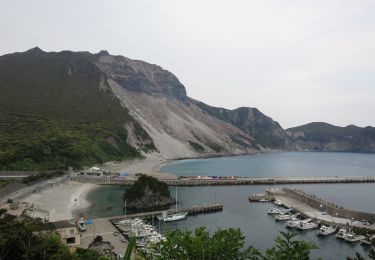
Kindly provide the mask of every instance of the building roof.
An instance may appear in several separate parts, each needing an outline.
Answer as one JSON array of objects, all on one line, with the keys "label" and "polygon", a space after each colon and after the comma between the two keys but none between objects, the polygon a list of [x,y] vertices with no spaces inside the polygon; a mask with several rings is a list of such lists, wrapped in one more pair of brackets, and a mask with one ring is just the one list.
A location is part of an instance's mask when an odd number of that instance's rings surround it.
[{"label": "building roof", "polygon": [[56,229],[67,228],[76,227],[74,223],[71,222],[66,220],[64,220],[60,221],[52,222],[52,223]]}]

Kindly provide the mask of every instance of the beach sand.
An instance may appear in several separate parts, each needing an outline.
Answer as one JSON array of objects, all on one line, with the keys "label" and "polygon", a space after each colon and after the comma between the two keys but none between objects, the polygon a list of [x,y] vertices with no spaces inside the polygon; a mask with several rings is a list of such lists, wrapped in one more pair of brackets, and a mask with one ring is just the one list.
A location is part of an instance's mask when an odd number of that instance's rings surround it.
[{"label": "beach sand", "polygon": [[[61,220],[68,220],[74,218],[73,213],[91,206],[87,199],[87,195],[99,185],[78,182],[70,181],[59,185],[28,196],[23,201],[30,205],[33,205],[34,209],[32,215],[36,217],[48,218],[50,222]],[[131,177],[138,173],[144,173],[159,179],[176,179],[177,176],[167,173],[159,173],[161,166],[169,162],[170,161],[159,155],[152,154],[143,159],[139,159],[120,162],[108,162],[101,167],[112,172],[128,173],[130,178]]]},{"label": "beach sand", "polygon": [[104,168],[112,172],[124,173],[128,173],[130,176],[134,175],[138,173],[143,173],[154,177],[160,179],[175,179],[178,177],[173,174],[167,173],[161,173],[160,168],[165,164],[172,161],[167,159],[162,156],[155,154],[150,154],[144,159],[138,159],[120,162],[110,162],[105,164],[103,168]]},{"label": "beach sand", "polygon": [[66,183],[60,184],[59,186],[50,188],[41,192],[33,194],[24,199],[24,201],[30,204],[33,204],[35,209],[31,215],[41,217],[48,217],[45,211],[49,211],[49,221],[68,220],[73,218],[72,212],[78,209],[88,208],[90,205],[86,198],[88,193],[98,185],[71,181]]}]

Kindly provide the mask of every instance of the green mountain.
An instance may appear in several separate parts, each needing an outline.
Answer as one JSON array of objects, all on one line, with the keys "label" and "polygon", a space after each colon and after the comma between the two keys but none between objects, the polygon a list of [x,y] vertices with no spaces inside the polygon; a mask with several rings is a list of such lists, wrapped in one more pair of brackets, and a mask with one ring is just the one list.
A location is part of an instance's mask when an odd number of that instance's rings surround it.
[{"label": "green mountain", "polygon": [[137,135],[146,145],[145,150],[155,148],[148,135],[121,104],[110,90],[106,82],[106,75],[98,69],[93,62],[95,55],[84,52],[76,53],[66,51],[58,53],[47,53],[42,51],[37,47],[26,52],[6,55],[0,57],[0,165],[0,169],[48,169],[65,168],[69,166],[79,167],[83,165],[89,165],[106,161],[140,156],[140,150],[127,144],[127,132],[124,125],[133,125]]},{"label": "green mountain", "polygon": [[340,127],[320,122],[314,122],[301,126],[287,129],[287,133],[293,143],[297,149],[306,150],[321,151],[364,152],[375,152],[375,128],[370,126],[362,128],[352,125],[344,127]]}]

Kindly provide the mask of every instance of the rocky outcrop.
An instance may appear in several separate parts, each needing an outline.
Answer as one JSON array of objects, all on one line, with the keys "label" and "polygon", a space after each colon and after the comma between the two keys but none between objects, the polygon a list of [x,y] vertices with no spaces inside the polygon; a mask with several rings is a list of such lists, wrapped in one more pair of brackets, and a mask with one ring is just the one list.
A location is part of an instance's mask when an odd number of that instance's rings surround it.
[{"label": "rocky outcrop", "polygon": [[175,200],[171,197],[169,192],[168,185],[164,183],[159,181],[151,176],[141,175],[136,182],[125,191],[124,196],[124,201],[126,201],[126,208],[132,210],[138,211],[143,211],[160,209],[164,209],[169,207],[169,205],[175,203]]},{"label": "rocky outcrop", "polygon": [[147,210],[151,210],[168,208],[170,205],[175,203],[175,199],[171,198],[170,196],[166,196],[162,195],[158,192],[153,190],[148,186],[146,186],[144,190],[144,193],[142,197],[133,200],[127,201],[127,209],[144,211]]}]

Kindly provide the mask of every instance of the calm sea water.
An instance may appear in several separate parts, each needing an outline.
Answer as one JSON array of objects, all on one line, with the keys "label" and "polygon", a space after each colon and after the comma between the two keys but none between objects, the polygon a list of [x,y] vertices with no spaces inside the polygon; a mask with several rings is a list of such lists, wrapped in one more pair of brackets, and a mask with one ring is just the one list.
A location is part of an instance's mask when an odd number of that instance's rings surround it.
[{"label": "calm sea water", "polygon": [[[161,171],[174,173],[178,175],[225,175],[248,176],[317,176],[330,175],[334,176],[343,175],[374,175],[375,163],[375,155],[367,154],[333,153],[304,153],[286,152],[284,153],[265,154],[254,156],[248,156],[179,161],[163,167]],[[231,227],[240,228],[246,237],[246,243],[261,249],[265,249],[273,244],[274,239],[280,231],[286,231],[284,224],[275,222],[273,218],[266,213],[272,205],[267,203],[249,203],[247,198],[250,193],[262,192],[267,186],[222,186],[218,187],[182,187],[178,189],[179,199],[183,206],[214,202],[222,203],[224,208],[222,212],[193,216],[188,216],[186,220],[174,223],[162,224],[154,223],[163,231],[167,229],[180,228],[194,229],[199,226],[205,226],[211,231],[221,228],[227,228]],[[288,185],[292,187],[296,187],[343,206],[358,210],[375,213],[375,204],[372,200],[375,196],[375,184],[314,184],[312,185]],[[366,255],[367,250],[358,244],[354,245],[346,243],[337,239],[333,236],[322,239],[317,237],[314,231],[298,232],[298,238],[314,242],[320,247],[313,251],[313,258],[321,257],[325,259],[344,259],[348,256],[353,256],[356,251]],[[125,187],[115,186],[103,186],[89,194],[89,199],[94,206],[85,212],[90,216],[110,216],[122,214],[122,198]],[[174,194],[174,188],[170,191]]]},{"label": "calm sea water", "polygon": [[261,177],[275,177],[282,176],[286,177],[303,176],[354,176],[375,175],[375,154],[351,153],[334,153],[312,152],[280,152],[278,153],[271,153],[247,156],[230,157],[203,159],[195,159],[176,161],[161,168],[161,172],[167,172],[174,173],[180,176],[195,176],[199,175],[218,176],[238,176]]}]

